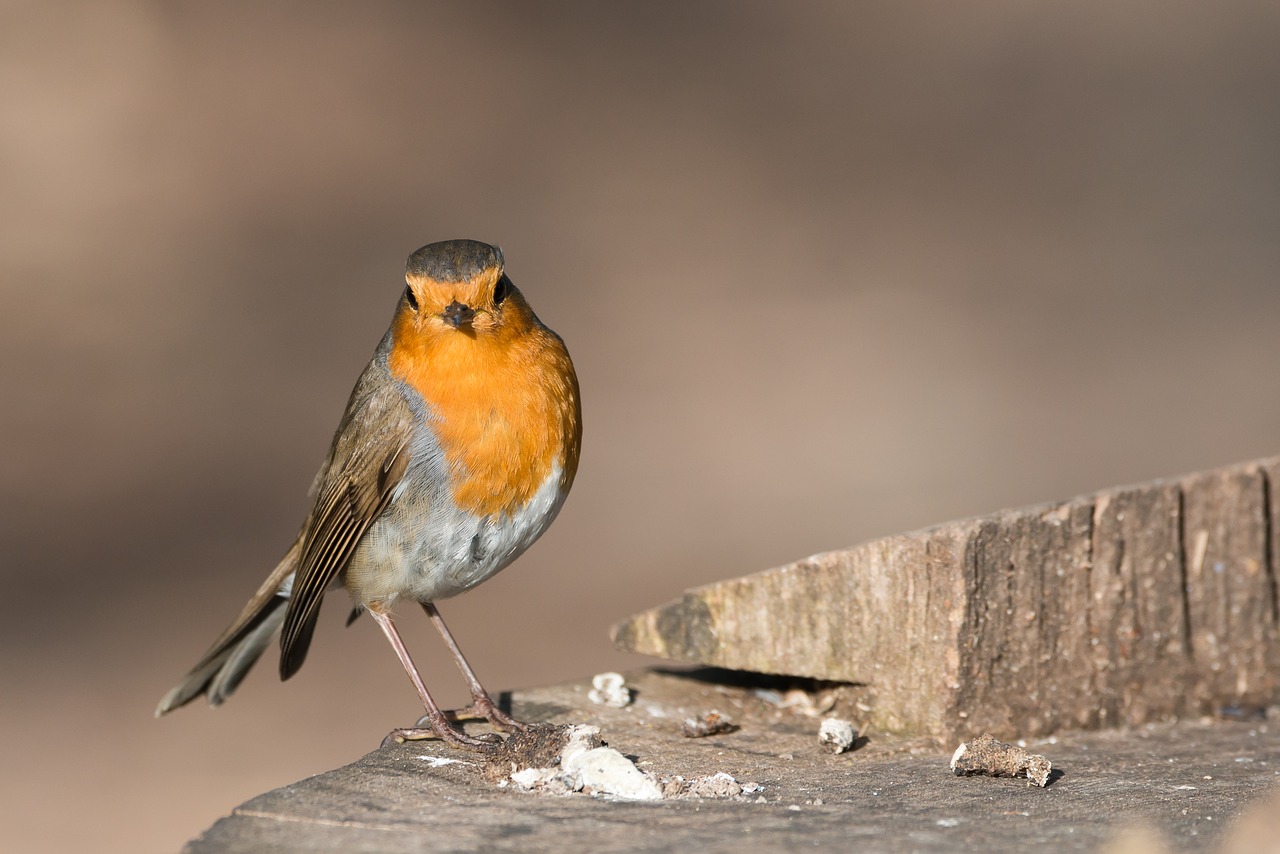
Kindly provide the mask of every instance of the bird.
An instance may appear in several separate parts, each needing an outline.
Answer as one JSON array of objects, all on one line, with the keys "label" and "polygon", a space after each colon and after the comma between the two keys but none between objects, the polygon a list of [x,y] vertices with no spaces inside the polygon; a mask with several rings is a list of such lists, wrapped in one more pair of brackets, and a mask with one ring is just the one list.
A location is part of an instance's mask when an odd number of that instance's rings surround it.
[{"label": "bird", "polygon": [[392,730],[387,739],[439,738],[458,747],[489,751],[502,740],[495,732],[476,737],[454,728],[429,692],[396,628],[392,611],[398,603],[418,603],[442,637],[470,691],[472,704],[466,711],[504,732],[527,731],[530,727],[501,711],[480,683],[440,615],[435,602],[466,592],[508,566],[539,538],[560,512],[577,473],[582,433],[580,393],[575,368],[561,337],[543,324],[507,274],[502,249],[476,240],[448,240],[423,246],[407,258],[405,282],[389,328],[357,382],[310,492],[311,507],[293,544],[237,616],[190,671],[157,705],[157,718],[204,694],[212,707],[228,699],[279,631],[279,678],[287,681],[304,663],[324,597],[333,587],[344,586],[354,605],[347,625],[366,610],[388,639],[427,712],[413,727]]}]

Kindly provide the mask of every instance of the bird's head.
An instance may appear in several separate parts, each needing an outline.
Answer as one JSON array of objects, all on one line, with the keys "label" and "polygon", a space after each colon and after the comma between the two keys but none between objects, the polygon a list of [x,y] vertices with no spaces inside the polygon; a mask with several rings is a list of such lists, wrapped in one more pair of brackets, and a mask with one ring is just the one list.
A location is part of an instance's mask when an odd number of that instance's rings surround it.
[{"label": "bird's head", "polygon": [[503,255],[498,247],[472,240],[450,240],[427,245],[411,254],[406,267],[406,288],[397,310],[396,326],[400,332],[432,338],[461,335],[474,338],[518,334],[527,329],[534,318],[529,306],[505,272]]}]

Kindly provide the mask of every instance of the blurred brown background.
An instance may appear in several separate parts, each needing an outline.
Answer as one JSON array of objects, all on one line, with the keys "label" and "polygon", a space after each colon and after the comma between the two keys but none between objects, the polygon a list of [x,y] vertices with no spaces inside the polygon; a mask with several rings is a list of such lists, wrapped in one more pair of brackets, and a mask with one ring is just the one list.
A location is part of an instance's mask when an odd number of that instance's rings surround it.
[{"label": "blurred brown background", "polygon": [[[290,541],[304,512],[304,495],[354,381],[390,319],[407,253],[430,240],[467,236],[501,243],[513,278],[576,356],[585,400],[586,444],[578,483],[557,525],[515,568],[443,609],[486,683],[500,690],[640,664],[610,650],[607,626],[688,587],[925,524],[1279,452],[1280,5],[1245,3],[455,3],[15,3],[0,10],[0,489],[6,616],[0,624],[3,850],[170,851],[251,794],[353,760],[417,714],[416,697],[372,623],[342,629],[345,602],[326,608],[308,666],[285,686],[263,665],[222,710],[194,706],[155,722],[153,705],[230,619]],[[465,696],[426,621],[406,613],[411,646],[447,703]]]}]

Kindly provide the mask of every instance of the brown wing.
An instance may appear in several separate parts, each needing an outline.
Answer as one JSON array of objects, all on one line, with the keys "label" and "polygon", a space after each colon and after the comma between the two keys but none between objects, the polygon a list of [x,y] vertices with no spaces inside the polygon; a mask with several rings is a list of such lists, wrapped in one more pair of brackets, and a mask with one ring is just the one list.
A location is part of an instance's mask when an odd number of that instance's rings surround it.
[{"label": "brown wing", "polygon": [[[330,462],[320,484],[313,510],[304,529],[297,570],[281,632],[280,678],[287,679],[299,669],[305,658],[323,598],[335,578],[347,567],[361,538],[386,506],[408,467],[412,418],[402,398],[384,390],[363,394],[362,384],[358,385],[334,442]],[[351,429],[353,421],[362,425],[360,430]]]}]

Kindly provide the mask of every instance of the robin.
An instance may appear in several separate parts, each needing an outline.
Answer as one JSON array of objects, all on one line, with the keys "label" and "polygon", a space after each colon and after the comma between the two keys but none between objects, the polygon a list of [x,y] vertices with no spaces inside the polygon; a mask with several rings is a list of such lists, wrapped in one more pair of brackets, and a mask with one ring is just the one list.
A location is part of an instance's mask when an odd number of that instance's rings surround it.
[{"label": "robin", "polygon": [[579,389],[573,365],[561,338],[541,322],[506,273],[500,248],[468,239],[429,244],[408,257],[405,287],[389,328],[355,386],[329,452],[312,486],[312,507],[292,547],[230,625],[182,681],[162,699],[155,714],[162,715],[204,694],[214,707],[230,696],[279,630],[281,680],[290,678],[303,664],[326,591],[342,584],[355,602],[349,622],[366,610],[385,634],[427,709],[417,728],[393,730],[389,737],[399,740],[435,736],[458,746],[483,750],[501,741],[496,734],[477,739],[455,729],[430,695],[395,627],[391,610],[402,600],[420,604],[447,645],[468,685],[473,702],[469,711],[504,731],[528,729],[498,709],[463,656],[433,603],[469,590],[509,565],[546,530],[561,509],[576,474],[581,436]]}]

